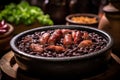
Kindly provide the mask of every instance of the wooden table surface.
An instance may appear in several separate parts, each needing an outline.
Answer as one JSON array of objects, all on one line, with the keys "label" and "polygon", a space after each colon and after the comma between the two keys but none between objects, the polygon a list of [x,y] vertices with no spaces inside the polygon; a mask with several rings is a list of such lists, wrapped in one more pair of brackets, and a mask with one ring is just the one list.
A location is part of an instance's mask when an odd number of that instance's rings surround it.
[{"label": "wooden table surface", "polygon": [[[17,63],[15,62],[14,57],[14,53],[11,51],[10,51],[4,55],[1,59],[0,61],[0,65],[2,73],[2,77],[1,80],[17,80],[15,79],[20,80],[40,80],[42,79],[35,78],[28,76],[25,75],[20,72],[19,73],[19,69],[18,71],[19,67]],[[108,69],[104,72],[98,75],[90,77],[91,78],[81,79],[78,80],[120,80],[120,58],[114,54],[112,53],[111,52],[112,60],[111,58],[110,63]]]}]

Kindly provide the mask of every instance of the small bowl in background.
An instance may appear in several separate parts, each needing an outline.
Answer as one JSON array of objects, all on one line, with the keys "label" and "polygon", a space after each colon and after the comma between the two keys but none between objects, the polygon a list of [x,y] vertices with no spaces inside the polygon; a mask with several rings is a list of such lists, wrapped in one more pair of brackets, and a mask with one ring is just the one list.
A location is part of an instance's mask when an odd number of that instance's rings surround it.
[{"label": "small bowl in background", "polygon": [[66,17],[66,21],[68,25],[79,25],[90,26],[96,28],[97,28],[99,23],[99,19],[98,15],[86,13],[78,13],[74,14],[71,14],[67,16]]},{"label": "small bowl in background", "polygon": [[[2,54],[5,50],[6,51],[10,49],[10,44],[9,43],[11,39],[13,36],[14,31],[14,27],[10,24],[6,23],[8,25],[9,29],[6,33],[0,35],[0,51]],[[2,55],[1,53],[0,55]]]}]

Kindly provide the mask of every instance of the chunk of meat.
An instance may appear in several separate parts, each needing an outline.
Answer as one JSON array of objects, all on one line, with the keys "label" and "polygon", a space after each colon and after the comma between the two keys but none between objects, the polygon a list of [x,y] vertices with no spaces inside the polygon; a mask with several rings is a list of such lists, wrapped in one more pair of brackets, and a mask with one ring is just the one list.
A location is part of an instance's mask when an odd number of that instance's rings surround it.
[{"label": "chunk of meat", "polygon": [[81,37],[82,35],[80,31],[76,31],[73,39],[74,39],[74,43],[76,44],[80,42],[82,39]]},{"label": "chunk of meat", "polygon": [[58,52],[64,52],[65,50],[65,48],[61,46],[54,45],[50,45],[45,49],[52,50]]},{"label": "chunk of meat", "polygon": [[31,49],[35,52],[43,52],[44,50],[41,45],[32,43],[30,46]]},{"label": "chunk of meat", "polygon": [[70,47],[72,44],[73,43],[72,36],[71,34],[67,34],[64,36],[63,43],[65,47]]},{"label": "chunk of meat", "polygon": [[82,38],[87,40],[88,38],[89,40],[89,36],[88,32],[84,32]]},{"label": "chunk of meat", "polygon": [[60,38],[62,34],[60,29],[57,29],[57,31],[56,29],[54,33],[53,31],[53,35],[52,33],[48,40],[48,44],[52,45],[56,43],[56,41]]},{"label": "chunk of meat", "polygon": [[93,44],[92,40],[84,40],[80,42],[78,46],[79,47],[84,47],[91,46]]},{"label": "chunk of meat", "polygon": [[43,37],[40,37],[39,42],[40,40],[40,44],[45,45],[47,43],[50,36],[50,34],[49,33],[45,33],[41,36]]},{"label": "chunk of meat", "polygon": [[23,42],[24,43],[31,42],[32,40],[32,38],[30,37],[24,37]]},{"label": "chunk of meat", "polygon": [[61,29],[62,34],[64,35],[72,32],[72,30],[68,29]]},{"label": "chunk of meat", "polygon": [[72,32],[72,37],[74,40],[76,33],[76,31],[74,29]]}]

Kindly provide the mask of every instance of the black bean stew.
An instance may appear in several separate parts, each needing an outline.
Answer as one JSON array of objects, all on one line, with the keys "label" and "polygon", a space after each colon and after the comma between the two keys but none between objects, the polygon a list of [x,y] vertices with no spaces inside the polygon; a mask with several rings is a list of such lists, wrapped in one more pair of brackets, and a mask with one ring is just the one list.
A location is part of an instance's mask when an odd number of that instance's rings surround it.
[{"label": "black bean stew", "polygon": [[101,36],[93,32],[90,33],[86,31],[75,30],[67,29],[58,29],[54,30],[51,30],[36,32],[33,34],[25,35],[27,36],[20,38],[22,39],[18,41],[17,44],[18,49],[19,49],[24,52],[29,54],[38,56],[47,57],[63,57],[80,56],[86,54],[88,54],[92,52],[95,52],[104,48],[107,44],[107,40],[105,39]]}]

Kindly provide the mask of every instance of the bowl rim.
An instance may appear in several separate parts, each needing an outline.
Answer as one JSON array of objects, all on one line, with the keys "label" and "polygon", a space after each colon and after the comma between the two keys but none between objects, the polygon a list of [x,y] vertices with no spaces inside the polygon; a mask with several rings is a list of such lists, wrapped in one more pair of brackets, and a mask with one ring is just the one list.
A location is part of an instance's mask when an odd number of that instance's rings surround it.
[{"label": "bowl rim", "polygon": [[[99,22],[99,16],[95,14],[89,13],[76,13],[72,14],[69,14],[69,15],[65,17],[65,20],[69,23],[78,24],[81,25],[79,24],[84,25],[89,25],[98,24]],[[98,20],[96,21],[98,22],[89,24],[79,23],[75,22],[70,19],[71,18],[74,16],[85,16],[94,17]]]},{"label": "bowl rim", "polygon": [[[113,44],[113,40],[111,36],[112,35],[110,35],[106,32],[98,29],[87,26],[72,25],[55,25],[51,26],[44,26],[28,30],[22,32],[16,35],[11,39],[10,44],[11,48],[13,51],[15,55],[22,57],[30,58],[42,60],[47,61],[62,61],[77,60],[77,59],[82,60],[92,58],[96,57],[94,56],[99,56],[100,55],[105,53],[103,52],[105,52],[110,49],[111,49],[111,48]],[[96,52],[92,52],[92,53],[79,56],[65,57],[44,57],[33,55],[26,53],[25,53],[21,51],[16,47],[15,42],[17,39],[18,38],[25,34],[30,33],[32,30],[32,32],[41,30],[50,29],[63,29],[64,28],[73,29],[80,28],[87,29],[99,32],[100,33],[101,33],[108,38],[109,41],[105,48],[102,49]],[[68,27],[73,27],[71,28]]]}]

